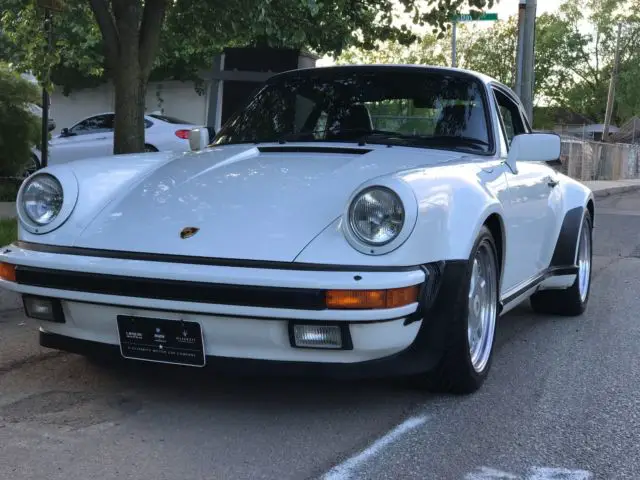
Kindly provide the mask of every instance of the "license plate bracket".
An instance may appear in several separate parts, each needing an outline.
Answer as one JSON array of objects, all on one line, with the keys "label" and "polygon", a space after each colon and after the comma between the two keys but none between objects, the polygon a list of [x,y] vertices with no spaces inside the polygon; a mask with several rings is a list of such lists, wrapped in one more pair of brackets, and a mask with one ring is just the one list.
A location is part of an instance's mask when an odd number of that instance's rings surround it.
[{"label": "license plate bracket", "polygon": [[197,322],[122,315],[117,315],[117,322],[121,354],[124,358],[159,363],[164,363],[197,367],[205,367],[206,359],[201,325]]}]

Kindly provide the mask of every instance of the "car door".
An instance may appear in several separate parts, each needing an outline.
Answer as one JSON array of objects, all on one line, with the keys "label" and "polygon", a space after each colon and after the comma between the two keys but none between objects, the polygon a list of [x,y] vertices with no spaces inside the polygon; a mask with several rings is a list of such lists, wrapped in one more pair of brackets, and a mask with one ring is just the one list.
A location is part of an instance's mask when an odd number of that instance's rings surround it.
[{"label": "car door", "polygon": [[[547,269],[551,261],[556,239],[558,220],[561,210],[561,189],[557,187],[558,178],[556,172],[544,162],[519,162],[514,172],[506,167],[506,178],[508,187],[507,202],[505,206],[505,222],[507,226],[507,246],[505,252],[505,266],[503,276],[503,292],[510,293],[524,286]],[[532,133],[520,103],[507,89],[493,86],[493,93],[501,119],[503,132],[507,143],[507,153],[514,135]]]},{"label": "car door", "polygon": [[50,154],[50,164],[62,163],[85,158],[109,155],[113,155],[113,141],[114,141],[113,130],[114,114],[102,114],[87,118],[70,128],[68,134],[59,136],[51,141]]}]

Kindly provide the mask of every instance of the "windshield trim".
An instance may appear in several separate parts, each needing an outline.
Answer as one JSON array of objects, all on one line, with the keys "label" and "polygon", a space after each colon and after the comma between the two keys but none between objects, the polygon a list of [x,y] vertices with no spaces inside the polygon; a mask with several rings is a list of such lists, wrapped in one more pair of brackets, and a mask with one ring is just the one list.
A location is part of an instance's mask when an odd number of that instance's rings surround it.
[{"label": "windshield trim", "polygon": [[[451,148],[444,148],[429,146],[376,142],[376,144],[428,149],[451,151],[486,157],[495,157],[498,151],[495,133],[495,127],[492,114],[493,110],[487,85],[480,76],[467,71],[442,67],[425,67],[417,65],[338,65],[340,66],[315,67],[288,71],[276,74],[269,78],[262,87],[252,93],[222,126],[210,142],[209,147],[247,143],[269,143],[265,142],[235,142],[220,144],[214,143],[227,124],[234,120],[258,95],[271,86],[296,78],[302,79],[317,75],[329,74],[334,71],[337,76],[352,73],[361,73],[365,74],[379,72],[383,73],[392,72],[403,73],[412,72],[417,74],[451,76],[461,78],[473,82],[478,86],[483,105],[489,145],[486,151],[468,151],[465,147]],[[297,143],[316,143],[316,140],[297,141]],[[352,144],[358,142],[334,142]]]}]

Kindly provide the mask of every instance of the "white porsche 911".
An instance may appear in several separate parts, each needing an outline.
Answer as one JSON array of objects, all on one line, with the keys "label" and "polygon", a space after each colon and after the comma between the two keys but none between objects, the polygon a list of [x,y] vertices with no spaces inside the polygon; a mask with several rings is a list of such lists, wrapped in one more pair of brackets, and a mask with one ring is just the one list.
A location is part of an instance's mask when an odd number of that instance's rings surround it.
[{"label": "white porsche 911", "polygon": [[0,285],[23,295],[26,314],[39,322],[41,345],[90,356],[111,352],[128,359],[195,366],[247,367],[254,372],[263,366],[304,374],[410,376],[426,387],[464,393],[476,391],[487,377],[492,359],[497,318],[528,298],[537,312],[573,316],[584,312],[590,293],[594,200],[590,189],[553,169],[561,153],[559,136],[533,132],[519,100],[508,87],[476,72],[434,67],[377,65],[312,68],[275,75],[208,141],[206,128],[191,132],[192,151],[185,154],[162,152],[83,160],[44,168],[24,181],[18,195],[19,241],[0,249]]}]

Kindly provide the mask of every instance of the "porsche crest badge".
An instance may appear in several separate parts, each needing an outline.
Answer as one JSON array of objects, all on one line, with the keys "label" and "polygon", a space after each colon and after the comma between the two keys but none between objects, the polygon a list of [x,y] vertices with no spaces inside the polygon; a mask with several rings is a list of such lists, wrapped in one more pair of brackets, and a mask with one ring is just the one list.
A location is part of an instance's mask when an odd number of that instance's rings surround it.
[{"label": "porsche crest badge", "polygon": [[182,239],[186,239],[191,237],[195,235],[199,230],[199,228],[195,227],[186,227],[180,232],[180,236]]}]

